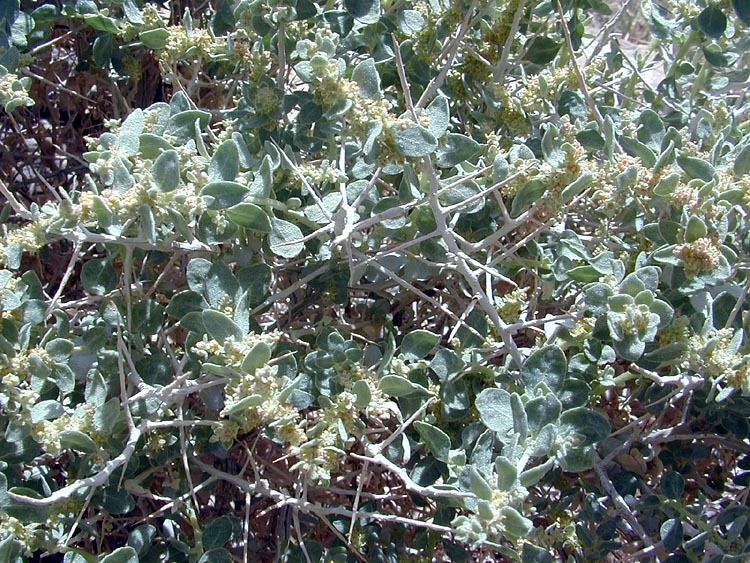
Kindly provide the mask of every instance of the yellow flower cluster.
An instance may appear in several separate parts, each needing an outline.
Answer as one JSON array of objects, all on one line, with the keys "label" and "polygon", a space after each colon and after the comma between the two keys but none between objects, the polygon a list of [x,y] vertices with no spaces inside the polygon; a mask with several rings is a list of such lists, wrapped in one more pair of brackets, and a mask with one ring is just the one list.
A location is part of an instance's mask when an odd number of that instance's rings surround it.
[{"label": "yellow flower cluster", "polygon": [[44,204],[41,210],[41,214],[28,224],[16,228],[10,227],[6,224],[0,225],[0,264],[7,264],[8,260],[8,252],[9,246],[17,244],[22,252],[28,252],[32,253],[37,251],[47,243],[47,236],[50,225],[60,218],[59,207],[55,204],[49,202]]},{"label": "yellow flower cluster", "polygon": [[502,490],[495,489],[490,500],[478,499],[476,510],[471,516],[459,516],[453,520],[452,524],[456,529],[457,535],[460,539],[473,543],[480,543],[486,540],[495,541],[502,539],[509,539],[508,519],[512,518],[516,520],[523,518],[515,508],[521,505],[528,495],[528,490],[520,485],[509,490]]},{"label": "yellow flower cluster", "polygon": [[313,185],[319,186],[328,183],[335,185],[346,180],[346,174],[341,171],[336,167],[331,165],[330,161],[325,160],[318,165],[310,163],[303,163],[298,168],[301,174]]},{"label": "yellow flower cluster", "polygon": [[500,297],[495,297],[495,308],[504,322],[509,323],[519,322],[522,312],[528,307],[528,300],[527,291],[522,288],[517,288],[512,291]]},{"label": "yellow flower cluster", "polygon": [[[596,175],[594,182],[596,188],[592,195],[592,199],[597,208],[609,214],[619,212],[626,207],[633,205],[643,206],[652,196],[654,187],[662,175],[656,174],[644,166],[639,158],[627,155],[618,155],[617,159],[607,161],[593,170]],[[618,187],[617,178],[623,171],[632,166],[636,167],[637,178],[634,182],[623,187]]]},{"label": "yellow flower cluster", "polygon": [[[230,380],[225,387],[225,406],[221,413],[223,419],[214,428],[213,441],[229,442],[239,434],[245,433],[268,422],[296,415],[296,409],[285,403],[280,403],[277,398],[282,389],[282,381],[277,375],[278,367],[268,365],[259,367],[251,373],[242,372],[242,364],[246,356],[256,345],[263,343],[273,348],[280,337],[280,333],[274,332],[260,335],[254,334],[245,335],[241,340],[228,339],[222,343],[206,338],[194,345],[192,352],[204,359],[215,358],[241,375],[239,378]],[[255,398],[238,412],[232,412],[233,407],[251,397]]]},{"label": "yellow flower cluster", "polygon": [[0,404],[9,417],[21,425],[28,427],[31,423],[30,409],[39,401],[39,393],[32,388],[30,381],[35,364],[41,364],[49,368],[53,367],[54,363],[45,350],[40,348],[32,348],[25,351],[19,352],[9,359],[0,360]]},{"label": "yellow flower cluster", "polygon": [[[81,404],[73,414],[65,414],[52,420],[44,420],[34,425],[33,432],[36,440],[43,445],[46,452],[54,456],[60,455],[61,450],[60,435],[62,431],[73,430],[86,434],[96,443],[101,446],[107,438],[95,428],[94,419],[96,407],[92,404]],[[101,456],[106,452],[100,452]]]},{"label": "yellow flower cluster", "polygon": [[[366,138],[373,122],[380,122],[382,132],[378,140],[381,148],[380,160],[384,163],[399,155],[395,138],[396,132],[413,126],[414,122],[408,116],[397,116],[391,112],[393,105],[387,98],[372,99],[362,95],[356,82],[342,77],[338,60],[332,59],[326,60],[326,55],[317,52],[310,61],[313,68],[313,78],[311,89],[317,100],[323,107],[330,108],[348,100],[348,107],[343,116],[346,121],[346,134],[362,139]],[[424,112],[418,116],[418,124],[424,126],[429,125],[429,115]]]},{"label": "yellow flower cluster", "polygon": [[8,73],[2,74],[5,69],[0,66],[0,106],[12,109],[13,107],[22,105],[27,106],[34,105],[34,100],[28,96],[28,90],[30,83],[28,79],[23,79],[13,73]]},{"label": "yellow flower cluster", "polygon": [[670,203],[676,207],[683,207],[691,211],[697,208],[700,202],[699,192],[696,188],[686,184],[679,184],[674,191],[669,197]]},{"label": "yellow flower cluster", "polygon": [[687,343],[691,334],[689,317],[682,315],[684,316],[676,316],[669,326],[658,331],[658,342],[660,347],[675,343]]},{"label": "yellow flower cluster", "polygon": [[3,511],[0,511],[0,540],[4,540],[7,538],[14,538],[22,548],[24,555],[29,556],[39,549],[45,548],[45,544],[44,531],[39,523],[27,523],[14,517],[9,515]]},{"label": "yellow flower cluster", "polygon": [[685,271],[688,276],[693,277],[699,274],[712,271],[720,264],[721,252],[717,243],[714,239],[707,237],[697,239],[693,242],[679,245],[675,248],[674,253],[684,264]]},{"label": "yellow flower cluster", "polygon": [[[378,388],[375,375],[360,366],[341,367],[341,377],[345,390],[331,398],[320,397],[322,408],[303,414],[293,405],[279,400],[280,393],[289,382],[278,376],[278,365],[259,366],[250,373],[243,372],[242,363],[248,353],[260,342],[273,347],[280,337],[279,332],[261,335],[246,335],[240,342],[230,339],[222,343],[206,339],[196,344],[192,351],[204,359],[222,360],[223,364],[239,373],[240,377],[228,381],[225,388],[225,406],[220,414],[221,419],[214,427],[213,441],[229,443],[239,435],[265,425],[272,431],[274,438],[287,446],[289,458],[297,459],[292,469],[305,472],[310,479],[319,482],[328,480],[332,470],[336,469],[348,443],[354,439],[354,432],[362,426],[358,413],[365,411],[369,416],[385,417],[391,408],[390,403]],[[358,406],[354,383],[365,380],[370,390],[371,400],[365,408]]]},{"label": "yellow flower cluster", "polygon": [[[276,437],[289,444],[292,455],[300,460],[292,467],[306,472],[308,478],[316,482],[327,482],[330,478],[330,473],[337,468],[345,453],[344,448],[352,442],[357,431],[364,428],[359,416],[360,412],[379,419],[388,418],[392,407],[386,396],[379,389],[375,375],[361,366],[350,366],[346,372],[341,374],[345,379],[345,390],[331,399],[321,399],[325,406],[303,418],[298,417],[295,421],[288,418],[272,424]],[[371,398],[369,404],[363,408],[356,404],[357,397],[353,390],[354,383],[358,381],[365,381],[370,389]]]},{"label": "yellow flower cluster", "polygon": [[159,54],[160,61],[166,64],[170,64],[188,58],[206,57],[210,58],[225,51],[224,39],[213,37],[206,29],[198,28],[194,28],[189,34],[183,26],[170,26],[166,28],[170,35],[167,43],[163,49]]},{"label": "yellow flower cluster", "polygon": [[570,88],[575,88],[578,83],[578,78],[573,68],[569,66],[559,68],[555,68],[551,70],[546,69],[540,73],[528,79],[525,84],[518,97],[522,105],[529,113],[533,111],[547,111],[547,105],[551,103],[558,98],[561,91]]},{"label": "yellow flower cluster", "polygon": [[707,336],[694,335],[689,340],[682,367],[697,372],[707,378],[715,380],[726,380],[728,385],[745,393],[750,393],[750,358],[736,352],[731,344],[736,334],[732,328],[726,328],[711,332]]},{"label": "yellow flower cluster", "polygon": [[98,195],[92,192],[81,192],[76,212],[84,222],[90,223],[97,221],[96,204],[105,206],[103,208],[116,215],[121,221],[125,221],[136,216],[138,207],[149,202],[149,197],[145,187],[137,183],[132,188],[120,193],[110,189],[105,189]]},{"label": "yellow flower cluster", "polygon": [[511,136],[527,134],[531,129],[531,124],[527,116],[527,108],[523,104],[519,97],[511,94],[508,89],[498,84],[489,85],[498,106],[495,116],[500,124],[506,129]]}]

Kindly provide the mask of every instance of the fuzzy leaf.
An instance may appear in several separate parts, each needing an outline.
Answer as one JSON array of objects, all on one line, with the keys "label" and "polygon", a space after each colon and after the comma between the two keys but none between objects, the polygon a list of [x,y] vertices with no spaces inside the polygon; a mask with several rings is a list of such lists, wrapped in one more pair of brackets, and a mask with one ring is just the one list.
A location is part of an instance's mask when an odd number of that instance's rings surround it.
[{"label": "fuzzy leaf", "polygon": [[534,179],[523,185],[515,195],[511,207],[511,215],[516,217],[528,207],[540,199],[543,194],[547,191],[548,185],[546,182],[539,179]]},{"label": "fuzzy leaf", "polygon": [[261,208],[254,204],[246,202],[242,202],[227,209],[226,216],[235,223],[241,226],[251,230],[267,233],[271,232],[271,223],[267,214]]},{"label": "fuzzy leaf", "polygon": [[300,241],[303,237],[302,232],[297,225],[281,219],[271,218],[271,229],[268,238],[269,245],[273,253],[284,258],[293,258],[300,254],[304,248],[304,243]]},{"label": "fuzzy leaf", "polygon": [[380,18],[381,10],[381,5],[379,0],[345,0],[344,5],[349,13],[357,20],[365,24],[372,24],[377,23]]},{"label": "fuzzy leaf", "polygon": [[691,215],[688,222],[685,233],[685,238],[686,242],[690,243],[707,236],[708,232],[707,227],[702,218],[696,215]]},{"label": "fuzzy leaf", "polygon": [[715,168],[709,163],[701,159],[687,156],[685,157],[677,157],[677,163],[685,172],[690,178],[695,178],[703,180],[707,182],[713,179],[716,172]]},{"label": "fuzzy leaf", "polygon": [[545,65],[553,60],[559,51],[561,44],[546,36],[538,36],[534,39],[530,40],[531,44],[527,44],[525,59],[530,62],[539,65]]},{"label": "fuzzy leaf", "polygon": [[379,382],[379,387],[384,394],[394,397],[399,397],[411,395],[416,393],[429,395],[430,393],[426,388],[410,381],[403,376],[390,374],[382,377]]},{"label": "fuzzy leaf", "polygon": [[750,0],[732,0],[732,5],[737,16],[745,25],[750,26]]},{"label": "fuzzy leaf", "polygon": [[209,550],[222,547],[229,541],[232,536],[233,530],[232,522],[228,516],[221,516],[209,522],[203,529],[203,546],[205,550]]},{"label": "fuzzy leaf", "polygon": [[435,355],[431,362],[430,367],[436,374],[440,381],[445,381],[461,372],[465,366],[464,361],[453,351],[446,349],[440,349]]},{"label": "fuzzy leaf", "polygon": [[504,506],[500,511],[502,515],[505,531],[512,537],[521,538],[525,538],[531,530],[533,526],[532,521],[522,515],[514,508],[510,506]]},{"label": "fuzzy leaf", "polygon": [[218,210],[227,208],[235,205],[241,202],[249,193],[249,189],[244,185],[231,181],[217,181],[208,183],[199,193],[203,197],[208,197],[212,198],[208,205],[208,209]]},{"label": "fuzzy leaf", "polygon": [[202,312],[202,320],[208,334],[214,339],[220,343],[222,343],[228,339],[240,340],[243,334],[239,326],[226,315],[218,311],[208,309]]},{"label": "fuzzy leaf", "polygon": [[709,5],[699,14],[697,19],[698,27],[708,36],[714,39],[719,39],[724,33],[727,27],[728,22],[726,16],[720,8],[714,5]]},{"label": "fuzzy leaf", "polygon": [[521,563],[552,563],[553,559],[549,552],[545,549],[536,546],[530,543],[524,543],[521,556]]},{"label": "fuzzy leaf", "polygon": [[582,407],[576,407],[565,412],[561,415],[560,420],[561,432],[574,432],[583,436],[584,440],[578,445],[581,447],[593,444],[609,436],[611,429],[608,419],[598,412]]},{"label": "fuzzy leaf", "polygon": [[196,123],[199,130],[203,130],[208,124],[210,120],[211,114],[205,111],[199,110],[186,110],[173,115],[169,119],[167,127],[168,132],[183,141],[196,138]]},{"label": "fuzzy leaf", "polygon": [[415,361],[423,358],[429,354],[432,349],[436,346],[440,339],[440,336],[431,332],[424,330],[416,330],[407,333],[404,337],[401,344],[401,351],[404,357],[408,361]]},{"label": "fuzzy leaf", "polygon": [[525,361],[521,370],[521,376],[528,390],[533,390],[541,383],[545,383],[552,392],[557,392],[561,390],[567,373],[567,363],[564,352],[557,346],[549,346],[535,352]]},{"label": "fuzzy leaf", "polygon": [[93,295],[103,295],[110,292],[117,286],[118,276],[108,259],[92,259],[84,263],[81,272],[81,281],[86,291]]},{"label": "fuzzy leaf", "polygon": [[572,122],[579,121],[584,121],[588,118],[589,112],[584,100],[581,95],[577,92],[569,90],[564,90],[560,95],[557,108],[560,115],[569,115]]},{"label": "fuzzy leaf", "polygon": [[516,466],[506,456],[498,456],[495,460],[495,469],[497,476],[497,488],[501,491],[507,491],[512,489],[518,480],[518,472]]},{"label": "fuzzy leaf", "polygon": [[660,535],[663,542],[664,548],[670,552],[674,550],[682,543],[684,531],[682,521],[678,518],[670,518],[664,522],[660,528]]},{"label": "fuzzy leaf", "polygon": [[403,155],[407,157],[419,158],[430,154],[436,150],[438,146],[437,138],[427,129],[421,126],[415,126],[410,128],[397,131],[395,135],[396,144]]},{"label": "fuzzy leaf", "polygon": [[139,559],[135,550],[129,546],[119,548],[100,559],[100,563],[138,563]]},{"label": "fuzzy leaf", "polygon": [[427,109],[430,119],[428,126],[428,130],[436,139],[440,139],[447,131],[450,121],[450,111],[448,98],[440,94],[430,103]]},{"label": "fuzzy leaf", "polygon": [[478,498],[486,500],[491,500],[494,493],[494,489],[481,472],[477,470],[473,465],[468,465],[461,474],[461,482],[467,482],[472,493],[474,493]]},{"label": "fuzzy leaf", "polygon": [[234,181],[239,171],[239,151],[236,143],[232,140],[226,140],[216,150],[213,155],[210,163],[208,172],[209,182],[214,181]]},{"label": "fuzzy leaf", "polygon": [[[739,177],[745,175],[750,174],[750,145],[746,145],[737,155],[733,166],[733,170],[735,175]],[[750,4],[750,0],[748,0],[749,5]]]},{"label": "fuzzy leaf", "polygon": [[143,131],[145,122],[143,112],[139,107],[129,115],[122,124],[119,132],[116,147],[120,153],[129,156],[136,155],[139,149],[140,136]]},{"label": "fuzzy leaf", "polygon": [[233,559],[230,553],[224,548],[219,548],[215,549],[212,549],[203,553],[201,557],[198,561],[198,563],[232,563]]},{"label": "fuzzy leaf", "polygon": [[561,148],[562,142],[558,129],[553,125],[549,125],[546,130],[542,138],[541,146],[544,158],[551,166],[558,167],[562,166],[566,158],[566,152]]},{"label": "fuzzy leaf", "polygon": [[447,463],[450,450],[451,442],[449,436],[441,429],[424,422],[416,421],[414,426],[428,449],[436,459]]},{"label": "fuzzy leaf", "polygon": [[369,58],[358,64],[354,69],[352,73],[352,79],[357,85],[361,94],[366,98],[373,100],[379,100],[381,96],[380,76],[376,68],[374,59]]},{"label": "fuzzy leaf", "polygon": [[472,159],[480,153],[482,146],[473,139],[465,135],[453,133],[448,133],[445,139],[437,152],[437,164],[442,168],[451,168],[461,163]]},{"label": "fuzzy leaf", "polygon": [[65,430],[60,433],[60,446],[64,449],[71,449],[87,453],[96,453],[99,449],[95,442],[87,435],[82,432],[75,430]]},{"label": "fuzzy leaf", "polygon": [[157,185],[160,191],[165,192],[172,191],[178,187],[180,183],[180,166],[178,153],[174,150],[167,150],[159,155],[154,163],[152,171]]},{"label": "fuzzy leaf", "polygon": [[157,50],[162,49],[166,46],[170,38],[170,34],[168,30],[163,28],[156,28],[158,29],[147,30],[140,32],[139,37],[142,43],[148,48]]},{"label": "fuzzy leaf", "polygon": [[31,422],[35,424],[42,421],[55,419],[65,414],[65,408],[58,401],[52,400],[44,400],[32,406],[30,410]]},{"label": "fuzzy leaf", "polygon": [[475,405],[480,414],[480,418],[487,428],[496,432],[502,440],[507,438],[514,428],[513,414],[511,404],[511,396],[507,391],[497,388],[490,388],[482,391],[476,398]]},{"label": "fuzzy leaf", "polygon": [[562,405],[559,400],[552,392],[543,397],[536,397],[530,400],[525,404],[525,408],[528,422],[532,435],[537,434],[542,428],[548,424],[557,422],[562,411]]},{"label": "fuzzy leaf", "polygon": [[675,500],[680,499],[684,490],[685,484],[685,479],[680,473],[673,471],[666,471],[662,477],[661,482],[661,489],[663,494],[668,498]]},{"label": "fuzzy leaf", "polygon": [[259,368],[268,364],[272,354],[272,348],[266,343],[261,341],[257,343],[252,347],[243,360],[242,365],[242,370],[248,374],[252,374]]}]

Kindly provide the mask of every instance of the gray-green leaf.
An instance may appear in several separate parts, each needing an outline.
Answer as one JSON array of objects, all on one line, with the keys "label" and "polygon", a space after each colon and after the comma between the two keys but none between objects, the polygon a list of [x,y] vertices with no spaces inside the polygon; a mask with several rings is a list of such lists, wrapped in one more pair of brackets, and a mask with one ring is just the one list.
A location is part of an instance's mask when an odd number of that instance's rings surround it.
[{"label": "gray-green leaf", "polygon": [[203,197],[210,197],[211,201],[208,205],[208,209],[215,209],[213,210],[224,209],[233,206],[241,202],[249,194],[249,190],[245,185],[230,181],[215,181],[208,184],[201,190],[200,195]]},{"label": "gray-green leaf", "polygon": [[236,143],[232,140],[227,140],[220,145],[215,151],[210,163],[208,173],[209,181],[234,181],[239,171],[239,151]]},{"label": "gray-green leaf", "polygon": [[449,437],[443,430],[425,422],[415,421],[414,426],[425,444],[434,457],[440,461],[447,462],[450,450],[451,442]]},{"label": "gray-green leaf", "polygon": [[558,346],[549,346],[535,352],[525,361],[521,370],[521,375],[527,390],[533,390],[541,383],[545,383],[550,391],[557,392],[562,388],[567,372],[567,361],[564,353]]},{"label": "gray-green leaf", "polygon": [[101,259],[93,259],[84,263],[81,272],[81,280],[85,290],[92,295],[103,295],[111,291],[116,287],[118,279],[117,274],[109,260],[103,258]]},{"label": "gray-green leaf", "polygon": [[206,330],[210,336],[218,342],[221,343],[230,338],[237,340],[242,339],[242,331],[239,326],[226,315],[218,311],[210,310],[206,310],[202,312],[202,320]]},{"label": "gray-green leaf", "polygon": [[271,223],[267,214],[257,205],[247,202],[242,202],[227,209],[226,214],[228,219],[241,226],[251,230],[267,233],[271,232]]},{"label": "gray-green leaf", "polygon": [[514,424],[511,403],[511,396],[507,391],[497,388],[490,388],[482,391],[476,398],[475,405],[480,415],[482,422],[490,429],[498,433],[500,439],[507,438],[514,428]]},{"label": "gray-green leaf", "polygon": [[273,253],[284,258],[293,258],[300,254],[304,248],[304,244],[301,240],[303,236],[302,232],[298,226],[287,221],[275,218],[271,218],[271,229],[268,238],[269,245]]},{"label": "gray-green leaf", "polygon": [[429,331],[425,330],[416,330],[406,334],[403,339],[401,345],[401,351],[405,359],[409,361],[413,361],[421,359],[428,355],[432,349],[436,346],[440,339],[440,336]]},{"label": "gray-green leaf", "polygon": [[403,155],[409,157],[419,158],[430,154],[436,150],[438,146],[437,140],[431,132],[422,126],[415,126],[410,128],[398,131],[395,135],[396,144]]},{"label": "gray-green leaf", "polygon": [[180,180],[180,166],[178,153],[174,150],[167,150],[159,155],[154,163],[152,172],[156,183],[160,191],[167,192],[174,190],[179,186]]},{"label": "gray-green leaf", "polygon": [[380,81],[380,77],[376,68],[374,59],[369,58],[358,64],[354,69],[352,73],[352,80],[357,83],[360,93],[366,98],[374,100],[378,100],[381,96]]}]

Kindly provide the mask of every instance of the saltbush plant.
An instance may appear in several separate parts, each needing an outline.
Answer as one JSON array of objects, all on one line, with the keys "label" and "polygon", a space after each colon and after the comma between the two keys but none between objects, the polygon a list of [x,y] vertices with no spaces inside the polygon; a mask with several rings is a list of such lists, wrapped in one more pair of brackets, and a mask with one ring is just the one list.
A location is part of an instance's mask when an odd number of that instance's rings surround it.
[{"label": "saltbush plant", "polygon": [[[27,183],[0,182],[5,205],[0,216],[0,560],[85,562],[376,561],[741,561],[750,553],[747,494],[750,478],[750,358],[748,348],[750,269],[750,127],[746,89],[750,73],[750,0],[644,1],[610,6],[598,0],[266,0],[164,3],[135,0],[63,0],[43,3],[9,0],[0,7],[0,101],[5,122],[21,136],[29,120],[47,124],[51,136],[65,116],[33,105],[68,93],[112,99],[79,155],[85,170],[34,192]],[[44,72],[43,62],[70,61],[69,76]]]}]

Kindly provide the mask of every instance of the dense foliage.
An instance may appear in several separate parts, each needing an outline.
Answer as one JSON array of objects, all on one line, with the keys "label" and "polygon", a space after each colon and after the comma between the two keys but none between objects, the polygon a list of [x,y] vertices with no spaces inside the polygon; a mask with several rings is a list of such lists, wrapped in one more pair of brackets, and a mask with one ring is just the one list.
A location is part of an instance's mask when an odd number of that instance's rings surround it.
[{"label": "dense foliage", "polygon": [[0,234],[0,561],[92,562],[369,561],[492,560],[533,562],[618,560],[683,562],[746,560],[750,545],[747,502],[750,483],[750,310],[750,100],[750,0],[633,0],[613,8],[598,0],[218,0],[210,3],[125,0],[0,1],[0,128],[3,140]]}]

